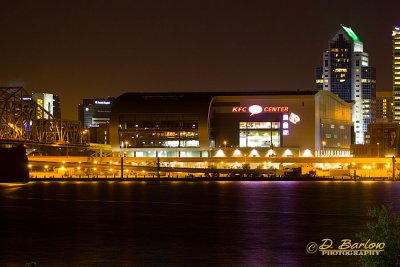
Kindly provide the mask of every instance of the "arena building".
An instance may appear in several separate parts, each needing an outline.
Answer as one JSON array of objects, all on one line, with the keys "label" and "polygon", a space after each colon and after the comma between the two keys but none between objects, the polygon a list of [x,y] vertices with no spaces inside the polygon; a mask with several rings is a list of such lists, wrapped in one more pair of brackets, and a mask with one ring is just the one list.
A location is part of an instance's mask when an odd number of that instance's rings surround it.
[{"label": "arena building", "polygon": [[286,92],[225,93],[127,93],[120,96],[113,102],[110,125],[110,139],[113,152],[124,153],[131,157],[278,157],[346,156],[350,156],[350,149],[352,128],[351,109],[353,104],[344,101],[329,91],[292,91]]}]

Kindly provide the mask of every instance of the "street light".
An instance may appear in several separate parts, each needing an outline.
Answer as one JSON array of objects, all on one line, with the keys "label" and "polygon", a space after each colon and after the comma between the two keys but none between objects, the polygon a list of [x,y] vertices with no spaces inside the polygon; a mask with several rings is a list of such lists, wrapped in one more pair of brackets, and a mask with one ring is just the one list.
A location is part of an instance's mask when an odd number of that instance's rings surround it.
[{"label": "street light", "polygon": [[226,155],[226,151],[227,141],[223,141],[225,153],[225,157]]},{"label": "street light", "polygon": [[322,141],[322,150],[324,156],[325,154],[325,149],[326,141]]},{"label": "street light", "polygon": [[128,141],[125,141],[125,150],[126,158],[128,155],[127,153],[128,143],[129,145]]},{"label": "street light", "polygon": [[380,157],[380,153],[379,148],[380,143],[378,141],[377,143],[378,149],[378,154],[377,152],[378,155],[378,159]]}]

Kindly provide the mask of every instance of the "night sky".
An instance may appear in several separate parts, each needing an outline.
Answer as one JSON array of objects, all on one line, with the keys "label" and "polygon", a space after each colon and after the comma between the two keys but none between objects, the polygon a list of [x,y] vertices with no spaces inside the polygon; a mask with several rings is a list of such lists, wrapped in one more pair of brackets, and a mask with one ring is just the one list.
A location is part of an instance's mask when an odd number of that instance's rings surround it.
[{"label": "night sky", "polygon": [[400,25],[400,0],[296,1],[209,1],[175,0],[109,1],[98,0],[86,1],[40,1],[1,0],[0,5],[0,86],[24,86],[29,92],[48,92],[60,95],[63,118],[77,120],[77,106],[83,98],[118,96],[124,92],[175,91],[246,91],[307,90],[314,89],[314,68],[322,64],[322,53],[327,49],[328,41],[339,29],[340,24],[351,27],[364,43],[364,50],[370,55],[370,65],[377,68],[378,90],[385,91],[391,90],[391,30],[393,25]]}]

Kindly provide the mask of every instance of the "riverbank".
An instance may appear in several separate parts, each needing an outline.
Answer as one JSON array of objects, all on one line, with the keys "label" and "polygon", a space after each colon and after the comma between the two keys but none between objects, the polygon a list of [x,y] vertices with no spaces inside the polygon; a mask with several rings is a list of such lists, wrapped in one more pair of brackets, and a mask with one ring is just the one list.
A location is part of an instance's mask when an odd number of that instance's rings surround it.
[{"label": "riverbank", "polygon": [[394,181],[386,177],[360,178],[354,179],[338,177],[272,177],[220,177],[216,178],[210,177],[179,178],[113,178],[101,178],[98,177],[94,178],[30,178],[29,181],[33,182],[96,182],[106,181],[107,182],[173,182],[178,181],[193,182],[197,182],[224,181]]}]

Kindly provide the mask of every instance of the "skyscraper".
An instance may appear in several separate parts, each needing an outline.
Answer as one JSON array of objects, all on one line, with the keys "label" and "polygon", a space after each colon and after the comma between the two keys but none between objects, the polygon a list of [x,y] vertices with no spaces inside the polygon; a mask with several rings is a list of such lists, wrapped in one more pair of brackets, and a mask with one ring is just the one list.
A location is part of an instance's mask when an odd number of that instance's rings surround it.
[{"label": "skyscraper", "polygon": [[354,124],[355,144],[364,144],[364,134],[367,130],[367,126],[372,120],[372,102],[375,98],[376,92],[376,77],[375,68],[369,66],[368,54],[363,51],[363,44],[361,40],[352,29],[341,25],[339,30],[329,42],[328,51],[323,53],[323,66],[316,69],[316,88],[320,90],[327,90],[337,95],[344,100],[349,101],[354,101],[352,113],[352,120]]},{"label": "skyscraper", "polygon": [[396,122],[400,123],[400,27],[398,26],[393,26],[392,36],[393,62],[393,99],[393,120]]}]

